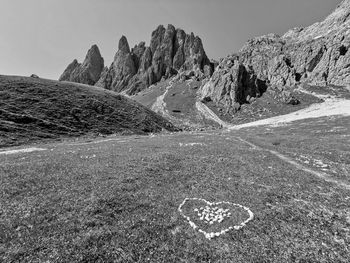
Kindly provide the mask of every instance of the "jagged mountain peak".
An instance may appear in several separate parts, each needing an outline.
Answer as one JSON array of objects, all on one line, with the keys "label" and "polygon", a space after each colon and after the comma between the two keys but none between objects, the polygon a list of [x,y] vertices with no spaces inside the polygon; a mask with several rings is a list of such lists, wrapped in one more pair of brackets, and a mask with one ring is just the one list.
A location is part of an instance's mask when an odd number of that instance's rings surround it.
[{"label": "jagged mountain peak", "polygon": [[[186,34],[185,31],[170,24],[166,26],[160,24],[151,34],[150,46],[148,48],[145,42],[142,42],[130,49],[127,38],[123,35],[120,39],[118,45],[118,50],[115,56],[112,64],[108,70],[102,68],[99,72],[100,78],[85,84],[97,85],[101,87],[119,92],[125,92],[129,94],[133,94],[165,78],[166,79],[176,74],[180,71],[191,70],[201,71],[203,74],[210,75],[213,71],[213,67],[204,50],[203,44],[201,39],[193,33]],[[75,63],[65,70],[60,80],[67,80],[77,82],[82,81],[81,77],[76,76],[81,73],[80,66]],[[93,50],[98,49],[97,46]]]},{"label": "jagged mountain peak", "polygon": [[124,92],[128,94],[134,94],[157,82],[170,77],[176,74],[180,71],[189,70],[196,70],[204,72],[208,75],[212,73],[213,67],[205,53],[201,39],[193,33],[187,34],[181,29],[176,29],[174,25],[169,24],[166,28],[164,25],[159,25],[151,34],[150,47],[146,46],[145,42],[142,42],[130,50],[126,37],[124,35],[119,42],[119,50],[115,56],[114,61],[107,74],[103,74],[97,85],[104,88],[114,90],[118,92]]},{"label": "jagged mountain peak", "polygon": [[83,65],[88,65],[92,64],[94,66],[98,66],[96,67],[101,68],[101,64],[103,67],[104,63],[104,60],[97,45],[95,43],[94,46],[93,44],[89,50],[88,50],[87,54],[83,63]]},{"label": "jagged mountain peak", "polygon": [[97,45],[94,43],[88,51],[85,58],[84,62],[81,64],[75,59],[66,69],[59,79],[61,81],[67,81],[76,82],[84,84],[93,85],[97,82],[100,77],[104,67],[104,60]]},{"label": "jagged mountain peak", "polygon": [[130,49],[129,44],[127,39],[124,35],[120,38],[118,46],[118,50],[119,50],[125,53],[130,53]]},{"label": "jagged mountain peak", "polygon": [[96,45],[98,44],[93,44],[90,49],[89,52],[96,53],[100,54],[100,51],[98,46]]}]

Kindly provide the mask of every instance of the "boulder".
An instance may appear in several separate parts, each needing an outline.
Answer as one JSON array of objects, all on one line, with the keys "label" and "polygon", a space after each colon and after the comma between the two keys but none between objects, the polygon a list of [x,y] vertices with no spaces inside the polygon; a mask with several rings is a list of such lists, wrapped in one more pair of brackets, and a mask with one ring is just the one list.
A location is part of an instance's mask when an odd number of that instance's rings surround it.
[{"label": "boulder", "polygon": [[223,108],[227,112],[231,110],[234,112],[240,109],[241,104],[249,102],[250,98],[258,96],[264,92],[264,85],[260,84],[253,72],[248,69],[235,57],[233,58],[229,58],[222,60],[217,69],[209,80],[209,81],[205,83],[198,92],[202,101],[213,101],[217,107]]}]

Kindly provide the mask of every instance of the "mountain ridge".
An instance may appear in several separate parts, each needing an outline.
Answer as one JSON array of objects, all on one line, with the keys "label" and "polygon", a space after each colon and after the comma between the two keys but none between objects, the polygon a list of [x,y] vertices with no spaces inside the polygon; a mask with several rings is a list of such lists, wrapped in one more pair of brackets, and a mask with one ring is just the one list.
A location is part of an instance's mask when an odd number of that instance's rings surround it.
[{"label": "mountain ridge", "polygon": [[[221,107],[235,111],[240,109],[241,105],[249,103],[251,98],[259,98],[262,94],[260,87],[265,86],[280,91],[280,95],[287,89],[292,88],[301,84],[325,86],[332,85],[341,85],[345,86],[350,84],[350,54],[348,50],[350,46],[350,0],[345,0],[324,20],[308,27],[289,30],[282,37],[275,34],[270,34],[254,38],[246,42],[239,52],[221,59],[220,63],[210,80],[201,87],[199,95],[202,99],[206,98],[215,102],[217,107]],[[286,102],[296,101],[291,97],[286,99]]]},{"label": "mountain ridge", "polygon": [[72,63],[68,65],[68,66],[61,76],[60,75],[59,81],[68,81],[85,84],[90,85],[94,85],[98,80],[104,68],[104,60],[101,55],[100,51],[97,45],[93,45],[88,51],[84,61],[81,65],[75,58]]},{"label": "mountain ridge", "polygon": [[[151,34],[150,46],[146,46],[145,42],[141,42],[132,48],[130,48],[127,38],[123,35],[119,40],[118,49],[113,61],[109,68],[100,66],[101,63],[97,63],[99,79],[86,83],[86,78],[81,77],[81,70],[75,70],[80,67],[76,60],[70,64],[59,79],[99,86],[103,88],[125,93],[130,95],[134,94],[163,79],[167,79],[177,74],[182,71],[193,70],[202,75],[209,76],[213,73],[214,66],[210,61],[205,52],[201,39],[193,33],[187,34],[183,29],[177,28],[170,24],[166,28],[162,25],[158,26]],[[83,64],[89,59],[89,51]]]}]

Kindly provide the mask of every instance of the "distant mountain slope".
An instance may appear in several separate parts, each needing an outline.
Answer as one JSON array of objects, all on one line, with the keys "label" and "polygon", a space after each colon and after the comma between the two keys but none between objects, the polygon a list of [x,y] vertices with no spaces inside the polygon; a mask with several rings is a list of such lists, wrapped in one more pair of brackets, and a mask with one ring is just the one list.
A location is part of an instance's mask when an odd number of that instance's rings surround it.
[{"label": "distant mountain slope", "polygon": [[110,91],[86,85],[33,78],[12,76],[0,76],[0,147],[15,145],[41,139],[51,139],[70,136],[78,136],[90,133],[108,134],[125,132],[130,133],[138,133],[157,132],[163,129],[171,131],[175,130],[174,126],[162,117],[143,106],[129,99]]},{"label": "distant mountain slope", "polygon": [[[302,83],[318,86],[327,86],[331,85],[346,86],[350,84],[350,41],[350,0],[344,0],[325,20],[305,28],[297,28],[289,31],[282,37],[272,34],[255,38],[247,42],[237,54],[231,55],[221,60],[212,77],[199,92],[200,97],[214,102],[216,106],[235,113],[244,104],[249,103],[259,97],[270,87],[280,91],[278,96],[289,93],[288,88],[293,87]],[[291,104],[297,104],[295,98],[286,95],[285,102]]]},{"label": "distant mountain slope", "polygon": [[221,126],[212,120],[206,118],[197,108],[197,91],[201,84],[201,81],[195,79],[181,80],[175,77],[169,80],[162,81],[142,91],[135,95],[130,97],[132,99],[151,109],[169,120],[175,125],[182,128],[184,130],[201,130],[215,127],[216,128]]}]

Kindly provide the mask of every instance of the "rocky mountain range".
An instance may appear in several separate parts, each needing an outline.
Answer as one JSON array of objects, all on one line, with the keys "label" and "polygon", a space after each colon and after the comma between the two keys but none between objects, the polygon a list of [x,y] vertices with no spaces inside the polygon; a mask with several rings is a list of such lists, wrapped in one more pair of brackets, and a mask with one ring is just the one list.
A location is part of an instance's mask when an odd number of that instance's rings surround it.
[{"label": "rocky mountain range", "polygon": [[107,89],[128,94],[134,94],[163,79],[167,79],[181,71],[194,70],[209,77],[213,71],[213,65],[209,60],[204,50],[201,38],[192,34],[186,34],[184,30],[177,29],[171,24],[166,28],[161,25],[152,33],[150,46],[146,46],[145,42],[140,43],[131,49],[126,37],[122,36],[119,42],[118,49],[113,61],[109,68],[103,66],[103,61],[98,50],[97,46],[93,46],[89,51],[84,62],[81,65],[75,60],[69,65],[60,78],[61,81],[71,81],[98,86]]},{"label": "rocky mountain range", "polygon": [[325,20],[304,28],[295,28],[282,35],[270,34],[249,40],[237,54],[230,55],[222,59],[216,64],[210,61],[205,53],[201,39],[193,34],[187,34],[181,29],[177,29],[169,24],[167,28],[160,26],[152,33],[149,47],[143,41],[131,49],[125,36],[120,39],[118,50],[110,67],[104,67],[102,58],[97,46],[93,46],[89,51],[84,62],[80,65],[75,59],[67,68],[60,79],[94,85],[107,89],[130,95],[136,94],[155,83],[168,79],[175,75],[179,76],[174,80],[180,80],[184,72],[189,76],[202,80],[202,84],[197,93],[200,100],[204,101],[212,101],[220,108],[232,113],[240,109],[241,105],[254,101],[259,97],[269,88],[279,92],[278,97],[283,98],[284,103],[297,104],[298,100],[284,89],[303,83],[314,85],[345,85],[350,83],[350,55],[348,51],[350,44],[350,0],[344,0],[338,6]]},{"label": "rocky mountain range", "polygon": [[[282,36],[270,34],[249,40],[238,53],[222,59],[214,74],[208,82],[204,85],[199,93],[202,99],[211,100],[225,108],[236,110],[244,103],[249,103],[250,99],[260,96],[267,86],[278,86],[282,93],[285,87],[290,87],[302,83],[313,85],[346,85],[350,83],[350,55],[348,51],[350,44],[350,0],[344,0],[338,6],[335,11],[323,21],[304,28],[296,28],[289,31]],[[293,103],[294,99],[290,97],[285,101]]]}]

